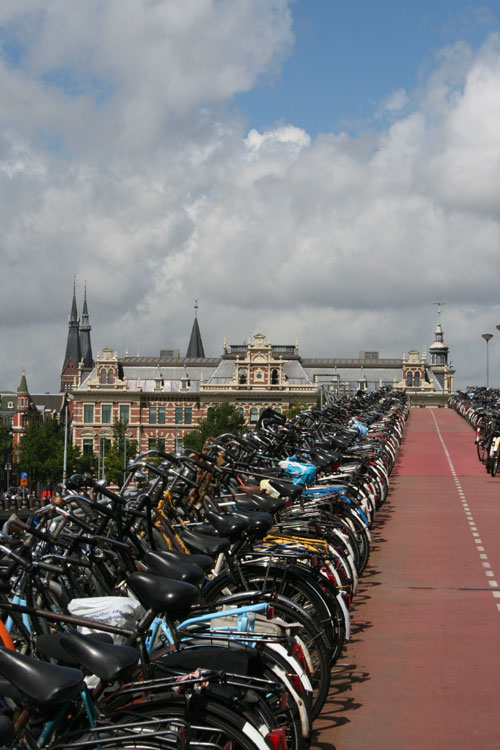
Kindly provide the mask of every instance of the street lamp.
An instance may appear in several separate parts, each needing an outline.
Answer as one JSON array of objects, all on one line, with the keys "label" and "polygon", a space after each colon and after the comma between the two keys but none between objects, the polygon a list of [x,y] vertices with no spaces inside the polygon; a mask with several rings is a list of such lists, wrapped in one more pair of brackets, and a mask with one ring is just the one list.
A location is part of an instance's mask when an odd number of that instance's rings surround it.
[{"label": "street lamp", "polygon": [[493,336],[493,334],[488,333],[484,333],[483,335],[482,333],[482,337],[486,342],[486,388],[490,387],[489,386],[489,350],[488,346],[489,342]]}]

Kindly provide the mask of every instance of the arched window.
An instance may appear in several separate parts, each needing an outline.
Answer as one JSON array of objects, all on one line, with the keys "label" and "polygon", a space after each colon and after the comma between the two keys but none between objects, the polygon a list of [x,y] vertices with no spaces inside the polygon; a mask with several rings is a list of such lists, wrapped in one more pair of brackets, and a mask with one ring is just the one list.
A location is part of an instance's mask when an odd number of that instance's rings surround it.
[{"label": "arched window", "polygon": [[279,373],[277,369],[273,369],[271,372],[271,384],[278,384],[279,382]]},{"label": "arched window", "polygon": [[412,372],[410,371],[408,371],[406,379],[406,385],[411,387],[413,383],[412,376]]},{"label": "arched window", "polygon": [[106,384],[106,370],[103,368],[100,372],[100,384]]},{"label": "arched window", "polygon": [[109,368],[107,375],[107,383],[109,384],[113,384],[114,382],[114,374],[112,370],[110,369]]},{"label": "arched window", "polygon": [[242,384],[246,384],[247,380],[247,374],[246,370],[240,370],[239,373],[239,383]]},{"label": "arched window", "polygon": [[235,413],[239,414],[243,419],[244,417],[244,411],[242,407],[236,407],[235,412]]},{"label": "arched window", "polygon": [[420,387],[420,374],[419,372],[415,372],[414,375],[414,383],[413,383],[415,387]]},{"label": "arched window", "polygon": [[258,411],[256,407],[252,407],[250,410],[250,423],[253,424],[257,423],[258,419]]}]

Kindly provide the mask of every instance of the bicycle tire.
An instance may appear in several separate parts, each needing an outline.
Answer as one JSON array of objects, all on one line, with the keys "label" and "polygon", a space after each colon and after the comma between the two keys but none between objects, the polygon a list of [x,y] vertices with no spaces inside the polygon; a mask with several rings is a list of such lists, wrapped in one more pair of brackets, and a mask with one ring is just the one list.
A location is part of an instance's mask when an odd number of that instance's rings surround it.
[{"label": "bicycle tire", "polygon": [[482,440],[479,440],[476,444],[477,452],[479,461],[484,464],[486,459],[485,457],[486,455],[486,450],[484,444]]},{"label": "bicycle tire", "polygon": [[[297,573],[291,566],[277,565],[269,566],[252,561],[239,566],[248,589],[270,592],[275,591],[298,604],[306,610],[318,625],[321,631],[325,633],[332,650],[336,648],[337,635],[332,618],[332,614],[316,581],[310,577],[310,571],[306,568],[305,573],[301,570]],[[225,570],[211,581],[204,590],[203,594],[207,601],[215,601],[225,593],[235,593],[240,590],[239,585]]]},{"label": "bicycle tire", "polygon": [[490,468],[490,473],[492,477],[495,477],[498,471],[498,469],[500,461],[500,449],[496,449],[494,456],[492,458]]},{"label": "bicycle tire", "polygon": [[[269,745],[257,728],[251,727],[247,721],[233,710],[209,697],[201,696],[202,700],[198,700],[186,728],[188,746],[196,747],[198,743],[208,743],[215,746],[221,750],[231,741],[233,750],[269,750]],[[143,705],[135,703],[133,713],[127,710],[126,717],[133,715],[142,720],[145,714],[150,717],[168,720],[179,720],[184,723],[185,719],[185,701],[183,697],[174,696],[170,693],[157,695],[154,700],[146,700]]]}]

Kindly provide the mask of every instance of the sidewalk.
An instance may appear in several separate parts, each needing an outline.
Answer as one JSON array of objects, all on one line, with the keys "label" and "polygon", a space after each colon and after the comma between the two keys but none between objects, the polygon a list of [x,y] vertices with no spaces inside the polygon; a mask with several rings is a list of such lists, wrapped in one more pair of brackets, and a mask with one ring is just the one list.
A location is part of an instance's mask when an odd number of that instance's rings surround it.
[{"label": "sidewalk", "polygon": [[365,572],[352,611],[353,635],[334,671],[329,699],[316,723],[312,748],[323,750],[489,750],[500,747],[500,585],[500,512],[500,476],[492,480],[476,457],[473,430],[455,412],[445,409],[416,409],[411,412],[399,457],[391,478],[391,491],[373,529],[373,549],[369,569]]}]

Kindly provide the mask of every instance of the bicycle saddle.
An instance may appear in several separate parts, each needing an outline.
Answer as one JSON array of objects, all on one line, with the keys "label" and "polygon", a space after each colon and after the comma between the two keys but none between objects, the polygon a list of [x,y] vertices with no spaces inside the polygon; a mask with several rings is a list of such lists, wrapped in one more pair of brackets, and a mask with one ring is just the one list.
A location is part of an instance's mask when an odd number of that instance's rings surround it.
[{"label": "bicycle saddle", "polygon": [[215,557],[221,553],[225,552],[230,548],[231,544],[230,540],[224,537],[217,537],[185,529],[179,534],[181,539],[189,549],[201,554]]},{"label": "bicycle saddle", "polygon": [[258,510],[265,511],[274,515],[286,506],[286,502],[282,497],[275,498],[268,496],[263,496],[259,494],[252,494],[244,498],[236,498],[236,509],[246,511]]},{"label": "bicycle saddle", "polygon": [[202,569],[206,573],[212,570],[214,563],[213,558],[209,555],[185,553],[171,550],[162,550],[161,553],[162,558],[174,561],[180,561],[195,565]]},{"label": "bicycle saddle", "polygon": [[270,486],[277,491],[280,495],[280,497],[288,497],[295,500],[300,496],[303,490],[303,487],[299,485],[295,485],[291,482],[275,478],[269,480]]},{"label": "bicycle saddle", "polygon": [[55,702],[70,701],[80,693],[83,683],[83,674],[81,670],[47,663],[5,648],[0,646],[0,674],[5,677],[22,693],[29,698],[43,705]]},{"label": "bicycle saddle", "polygon": [[249,524],[248,529],[248,534],[257,538],[263,538],[269,531],[273,527],[275,522],[273,517],[269,514],[265,512],[255,511],[239,511],[235,512],[236,517],[241,517],[248,520]]},{"label": "bicycle saddle", "polygon": [[111,644],[74,631],[69,631],[61,634],[60,639],[61,646],[89,673],[97,676],[101,679],[108,682],[126,677],[137,666],[140,656],[137,649],[127,646]]},{"label": "bicycle saddle", "polygon": [[203,570],[199,567],[186,561],[176,560],[164,556],[163,552],[159,551],[149,551],[143,556],[142,561],[152,573],[172,579],[187,582],[196,586],[202,585],[205,577]]},{"label": "bicycle saddle", "polygon": [[247,529],[249,525],[248,521],[244,518],[230,514],[218,514],[212,511],[207,511],[205,514],[206,520],[215,528],[216,532],[222,536],[226,537],[232,541],[237,541]]},{"label": "bicycle saddle", "polygon": [[158,613],[163,613],[168,617],[175,619],[184,618],[189,612],[192,606],[198,603],[200,597],[199,590],[191,584],[161,577],[147,572],[134,572],[127,578],[127,584],[142,605],[147,609],[151,609]]}]

